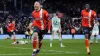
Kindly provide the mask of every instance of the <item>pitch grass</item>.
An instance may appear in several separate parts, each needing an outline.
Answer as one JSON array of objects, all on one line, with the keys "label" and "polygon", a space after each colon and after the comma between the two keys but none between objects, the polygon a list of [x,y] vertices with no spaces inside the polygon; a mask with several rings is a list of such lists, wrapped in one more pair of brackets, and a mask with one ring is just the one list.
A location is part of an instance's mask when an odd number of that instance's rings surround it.
[{"label": "pitch grass", "polygon": [[[100,56],[100,42],[97,43],[99,44],[95,44],[95,43],[90,45],[91,55],[87,55],[85,45],[84,40],[80,40],[72,39],[74,40],[70,39],[71,40],[65,39],[67,40],[63,40],[63,44],[67,47],[62,48],[60,47],[59,42],[58,40],[54,40],[53,43],[53,47],[50,47],[49,44],[50,41],[48,40],[43,40],[43,45],[41,49],[41,50],[37,56]],[[32,56],[32,45],[31,44],[17,45],[12,45],[11,42],[12,44],[12,40],[0,40],[0,56]]]}]

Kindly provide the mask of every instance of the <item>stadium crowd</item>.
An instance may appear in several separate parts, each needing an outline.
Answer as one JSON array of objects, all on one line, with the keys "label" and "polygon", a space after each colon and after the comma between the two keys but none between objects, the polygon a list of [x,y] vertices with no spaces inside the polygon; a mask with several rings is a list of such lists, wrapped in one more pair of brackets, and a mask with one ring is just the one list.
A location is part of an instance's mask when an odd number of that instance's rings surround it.
[{"label": "stadium crowd", "polygon": [[[67,0],[67,3],[66,0],[62,0],[58,1],[54,0],[56,1],[44,0],[44,2],[42,4],[44,9],[45,9],[51,14],[55,12],[55,11],[59,11],[63,13],[63,17],[61,18],[62,32],[63,33],[67,34],[71,34],[71,30],[73,26],[76,32],[76,34],[80,34],[82,33],[81,26],[81,22],[80,18],[81,14],[81,10],[83,9],[83,5],[84,5],[86,0],[85,0],[81,2],[81,0],[76,1],[74,0]],[[29,24],[33,19],[31,16],[31,13],[33,9],[33,5],[32,7],[33,4],[31,0],[23,0],[23,6],[22,8],[16,7],[18,8],[14,8],[14,6],[12,6],[13,2],[5,2],[5,3],[0,2],[0,11],[4,11],[5,7],[5,6],[4,4],[8,5],[6,7],[6,11],[9,11],[9,13],[7,14],[3,12],[4,13],[0,13],[0,28],[2,28],[5,35],[7,33],[6,28],[7,30],[7,24],[8,24],[10,19],[12,19],[16,20],[16,29],[19,30],[15,33],[20,34],[24,34],[27,28],[27,27]],[[100,5],[98,1],[94,1],[90,0],[92,1],[88,3],[90,4],[92,9],[93,9],[97,12],[97,16],[99,19],[100,15]],[[16,6],[20,6],[19,4]]]}]

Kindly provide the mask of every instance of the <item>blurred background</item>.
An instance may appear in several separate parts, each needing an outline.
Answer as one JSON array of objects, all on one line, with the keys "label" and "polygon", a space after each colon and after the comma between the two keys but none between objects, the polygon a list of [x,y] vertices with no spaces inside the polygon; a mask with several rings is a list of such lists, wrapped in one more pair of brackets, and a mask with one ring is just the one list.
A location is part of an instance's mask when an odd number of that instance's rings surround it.
[{"label": "blurred background", "polygon": [[[56,0],[58,1],[54,0],[37,0],[40,1],[43,6],[43,8],[47,10],[49,12],[50,16],[50,18],[52,18],[52,14],[56,11],[58,11],[63,15],[61,19],[62,33],[65,34],[71,34],[71,29],[74,28],[75,30],[75,34],[82,34],[81,25],[81,17],[80,19],[81,15],[81,11],[84,7],[83,8],[84,4],[89,3],[91,7],[91,9],[92,9],[97,12],[97,18],[99,21],[100,17],[100,4],[99,0],[90,0],[92,1],[86,0]],[[29,25],[30,21],[31,23],[33,19],[31,15],[31,14],[34,9],[33,5],[35,1],[38,1],[36,0],[0,0],[0,33],[3,34],[7,34],[7,30],[5,29],[7,29],[7,25],[9,20],[14,19],[16,20],[16,27],[18,31],[15,33],[20,34],[24,34],[26,30],[28,25]]]}]

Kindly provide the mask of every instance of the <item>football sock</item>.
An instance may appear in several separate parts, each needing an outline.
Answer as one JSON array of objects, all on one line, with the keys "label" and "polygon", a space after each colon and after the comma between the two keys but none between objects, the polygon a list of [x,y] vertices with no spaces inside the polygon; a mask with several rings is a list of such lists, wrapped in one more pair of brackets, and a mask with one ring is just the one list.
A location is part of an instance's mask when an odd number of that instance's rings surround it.
[{"label": "football sock", "polygon": [[38,48],[40,49],[42,45],[41,41],[40,43],[39,41],[39,47]]},{"label": "football sock", "polygon": [[35,36],[33,39],[32,48],[33,46],[33,51],[37,51],[36,50],[37,38]]},{"label": "football sock", "polygon": [[89,49],[89,41],[90,40],[86,39],[85,40],[86,49]]},{"label": "football sock", "polygon": [[17,36],[13,35],[14,37],[13,41],[16,42],[16,37]]},{"label": "football sock", "polygon": [[96,35],[95,40],[96,38],[96,44],[98,41],[98,37]]},{"label": "football sock", "polygon": [[63,38],[59,37],[60,44],[62,44],[62,39]]},{"label": "football sock", "polygon": [[90,38],[90,42],[93,42],[94,37],[93,34]]},{"label": "football sock", "polygon": [[61,36],[58,35],[61,46],[62,44],[62,40]]}]

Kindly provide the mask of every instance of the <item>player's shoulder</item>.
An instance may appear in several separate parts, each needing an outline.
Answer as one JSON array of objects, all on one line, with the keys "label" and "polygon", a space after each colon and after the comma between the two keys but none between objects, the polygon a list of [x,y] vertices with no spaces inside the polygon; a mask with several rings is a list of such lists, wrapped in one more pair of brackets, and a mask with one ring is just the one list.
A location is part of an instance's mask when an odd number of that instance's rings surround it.
[{"label": "player's shoulder", "polygon": [[56,19],[58,17],[53,17],[51,18]]},{"label": "player's shoulder", "polygon": [[31,15],[33,16],[34,15],[36,11],[34,11],[36,10],[32,11]]},{"label": "player's shoulder", "polygon": [[85,9],[84,9],[80,12],[85,12]]},{"label": "player's shoulder", "polygon": [[7,24],[10,26],[13,24],[11,23]]},{"label": "player's shoulder", "polygon": [[58,18],[59,21],[62,19]]},{"label": "player's shoulder", "polygon": [[57,18],[60,20],[60,18],[58,16]]},{"label": "player's shoulder", "polygon": [[44,9],[41,9],[45,12],[48,12]]},{"label": "player's shoulder", "polygon": [[93,13],[97,13],[93,10],[92,11]]},{"label": "player's shoulder", "polygon": [[52,17],[52,20],[56,18],[54,17]]},{"label": "player's shoulder", "polygon": [[91,11],[96,12],[94,10]]},{"label": "player's shoulder", "polygon": [[48,13],[47,10],[43,9],[42,9],[44,13]]},{"label": "player's shoulder", "polygon": [[11,23],[11,26],[14,26],[14,23]]},{"label": "player's shoulder", "polygon": [[12,21],[10,24],[13,25]]},{"label": "player's shoulder", "polygon": [[60,18],[56,17],[51,18],[53,19],[60,20]]},{"label": "player's shoulder", "polygon": [[36,10],[35,10],[31,12],[33,13],[32,14],[36,12]]}]

